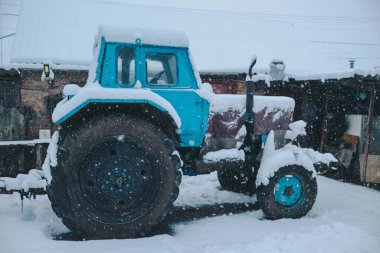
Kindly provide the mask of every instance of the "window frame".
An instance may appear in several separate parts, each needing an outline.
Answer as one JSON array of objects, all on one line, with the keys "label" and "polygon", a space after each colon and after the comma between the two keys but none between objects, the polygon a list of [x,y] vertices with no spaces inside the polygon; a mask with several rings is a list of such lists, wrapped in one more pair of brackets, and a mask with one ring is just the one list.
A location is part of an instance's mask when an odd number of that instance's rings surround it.
[{"label": "window frame", "polygon": [[[107,42],[105,48],[105,50],[102,63],[101,70],[100,80],[99,81],[103,87],[110,88],[127,88],[134,87],[139,79],[140,81],[140,71],[138,62],[140,61],[139,49],[136,45],[128,43],[119,43]],[[134,83],[128,84],[118,84],[118,70],[117,61],[120,48],[129,48],[134,51],[135,65],[135,78]]]},{"label": "window frame", "polygon": [[[115,83],[117,86],[124,87],[134,87],[138,79],[137,68],[137,56],[136,49],[133,45],[129,45],[125,44],[127,45],[120,45],[116,47],[115,52],[115,76]],[[118,59],[119,53],[121,49],[131,49],[133,52],[134,56],[133,60],[134,60],[135,69],[134,78],[134,82],[132,83],[119,83],[118,70]],[[131,69],[130,67],[129,71]]]},{"label": "window frame", "polygon": [[[144,81],[150,86],[155,87],[155,86],[162,87],[169,87],[178,86],[179,82],[179,75],[180,77],[179,70],[179,63],[177,54],[173,52],[174,53],[155,52],[149,52],[145,54],[145,79]],[[148,62],[147,60],[149,55],[173,55],[175,58],[176,76],[175,78],[176,82],[174,83],[167,83],[163,84],[155,83],[157,84],[151,83],[149,82],[148,77]],[[165,66],[164,62],[160,62],[162,63],[163,72],[164,70],[166,76],[166,69],[167,71],[168,67],[170,72],[170,66]],[[166,79],[168,79],[167,76],[166,77]]]},{"label": "window frame", "polygon": [[[192,67],[190,61],[188,57],[188,53],[187,48],[180,48],[162,47],[145,45],[141,47],[140,55],[142,60],[141,73],[141,81],[145,87],[156,89],[192,89],[196,88],[196,82]],[[176,56],[177,72],[177,83],[164,85],[160,84],[151,84],[147,82],[147,55],[156,53],[169,54],[173,54]]]},{"label": "window frame", "polygon": [[[120,44],[116,46],[115,51],[115,74],[114,72],[115,78],[115,84],[120,87],[131,87],[135,86],[137,81],[139,80],[138,69],[138,51],[135,45],[131,44]],[[120,83],[119,85],[118,78],[118,60],[119,50],[124,48],[128,48],[133,50],[134,54],[135,74],[134,77],[134,82],[132,83]]]},{"label": "window frame", "polygon": [[[128,43],[104,42],[103,50],[97,62],[101,61],[101,63],[98,67],[97,77],[102,87],[109,88],[132,88],[136,86],[137,82],[141,82],[143,88],[162,89],[197,89],[197,81],[190,58],[188,48],[184,47],[167,47],[151,45],[147,44],[145,45]],[[176,85],[148,84],[146,80],[146,54],[150,53],[172,53],[176,55],[177,61],[177,73],[178,77]],[[117,61],[118,53],[120,48],[131,48],[134,50],[135,60],[135,79],[133,84],[118,84]]]}]

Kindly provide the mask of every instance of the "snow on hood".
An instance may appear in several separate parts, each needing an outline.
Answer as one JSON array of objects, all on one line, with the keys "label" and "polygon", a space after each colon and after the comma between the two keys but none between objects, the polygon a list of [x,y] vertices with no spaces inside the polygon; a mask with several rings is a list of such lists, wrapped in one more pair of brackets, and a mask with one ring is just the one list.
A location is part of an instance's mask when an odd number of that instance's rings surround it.
[{"label": "snow on hood", "polygon": [[[234,111],[238,111],[244,113],[246,109],[246,95],[228,94],[215,94],[210,84],[205,83],[195,92],[200,96],[209,101],[210,105],[210,112],[213,113],[225,112],[229,110]],[[283,111],[293,112],[295,105],[295,100],[289,97],[279,96],[254,96],[254,103],[253,112],[258,113],[265,109],[267,113],[280,110]]]},{"label": "snow on hood", "polygon": [[[281,109],[281,110],[286,111],[292,112],[294,108],[295,104],[294,100],[292,98],[281,96],[254,96],[254,103],[253,112],[257,113],[265,109],[267,113]],[[221,112],[226,111],[229,109],[244,112],[246,104],[246,95],[240,95],[218,94],[213,98],[211,105],[211,111],[216,112]]]}]

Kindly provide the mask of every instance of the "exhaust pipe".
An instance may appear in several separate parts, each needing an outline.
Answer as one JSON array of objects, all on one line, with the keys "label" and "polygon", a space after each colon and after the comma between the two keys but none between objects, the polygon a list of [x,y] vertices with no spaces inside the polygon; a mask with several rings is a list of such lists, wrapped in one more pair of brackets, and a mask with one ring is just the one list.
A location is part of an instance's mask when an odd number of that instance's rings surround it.
[{"label": "exhaust pipe", "polygon": [[244,148],[246,155],[246,164],[251,165],[256,161],[259,155],[261,148],[262,141],[261,136],[254,136],[254,121],[255,119],[253,110],[254,104],[254,83],[252,79],[253,75],[252,70],[257,60],[256,56],[253,56],[248,71],[248,75],[246,79],[246,111],[244,117],[246,130],[247,134],[245,140],[245,148]]},{"label": "exhaust pipe", "polygon": [[249,65],[248,75],[246,79],[246,103],[245,122],[247,130],[247,134],[249,134],[253,133],[254,127],[254,116],[253,109],[254,103],[253,99],[254,91],[254,83],[252,79],[253,74],[252,71],[257,59],[256,56],[253,56],[251,62],[250,67]]}]

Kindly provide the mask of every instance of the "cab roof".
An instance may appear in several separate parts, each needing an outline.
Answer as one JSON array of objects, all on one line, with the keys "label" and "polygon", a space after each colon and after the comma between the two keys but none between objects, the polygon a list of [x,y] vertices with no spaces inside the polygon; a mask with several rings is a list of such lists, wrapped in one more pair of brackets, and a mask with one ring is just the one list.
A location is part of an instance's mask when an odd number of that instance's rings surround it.
[{"label": "cab roof", "polygon": [[168,30],[147,28],[128,27],[118,26],[104,25],[100,25],[99,28],[97,39],[104,38],[106,42],[131,43],[135,43],[139,40],[142,45],[152,45],[174,47],[182,47],[189,48],[189,40],[187,36],[184,32],[172,30]]}]

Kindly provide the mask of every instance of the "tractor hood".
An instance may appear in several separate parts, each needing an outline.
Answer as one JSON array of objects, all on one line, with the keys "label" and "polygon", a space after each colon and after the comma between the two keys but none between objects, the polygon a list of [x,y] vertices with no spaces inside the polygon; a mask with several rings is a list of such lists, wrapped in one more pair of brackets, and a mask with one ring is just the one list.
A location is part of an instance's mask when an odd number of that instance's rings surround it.
[{"label": "tractor hood", "polygon": [[[244,123],[244,117],[246,102],[246,95],[213,94],[209,94],[208,99],[210,102],[210,114],[203,152],[208,152],[223,149],[228,149],[235,148],[244,140],[246,133],[246,129]],[[289,125],[292,121],[295,102],[292,98],[287,97],[267,96],[254,96],[254,135],[266,135],[272,130],[285,130],[289,129]]]}]

